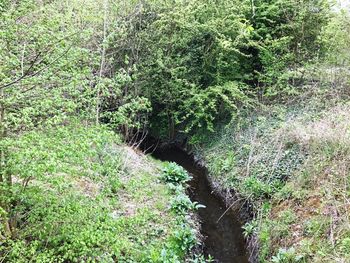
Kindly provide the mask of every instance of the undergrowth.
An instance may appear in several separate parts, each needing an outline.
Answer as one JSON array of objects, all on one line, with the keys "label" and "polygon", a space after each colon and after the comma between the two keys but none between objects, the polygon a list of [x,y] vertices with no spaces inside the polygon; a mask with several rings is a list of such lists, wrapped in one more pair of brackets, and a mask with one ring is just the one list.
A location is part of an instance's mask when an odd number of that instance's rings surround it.
[{"label": "undergrowth", "polygon": [[[185,178],[189,178],[188,174],[177,165],[171,164],[173,171],[170,176],[169,171],[161,173],[162,165],[123,145],[117,134],[103,127],[85,126],[78,123],[74,123],[54,129],[30,132],[4,142],[1,146],[7,149],[8,161],[5,173],[12,176],[12,187],[2,184],[1,199],[1,221],[11,222],[11,230],[7,232],[1,227],[0,256],[1,262],[170,262],[183,262],[190,251],[198,243],[196,226],[190,215],[190,210],[198,208],[186,197],[184,180],[175,182],[180,183],[176,191],[161,181],[165,173],[169,177],[179,174]],[[8,207],[12,207],[10,214],[6,213]]]},{"label": "undergrowth", "polygon": [[[233,189],[237,199],[241,200],[240,204],[247,203],[252,207],[253,218],[243,226],[244,234],[249,241],[252,254],[258,251],[258,262],[348,262],[350,258],[349,242],[350,238],[349,204],[350,146],[350,108],[348,96],[348,77],[344,78],[342,85],[335,87],[329,83],[319,83],[310,90],[301,91],[299,99],[289,105],[276,105],[264,106],[260,112],[251,113],[233,121],[214,136],[208,136],[209,140],[201,139],[201,145],[196,141],[195,145],[205,159],[214,181],[223,189]],[[310,98],[307,93],[314,93]]]}]

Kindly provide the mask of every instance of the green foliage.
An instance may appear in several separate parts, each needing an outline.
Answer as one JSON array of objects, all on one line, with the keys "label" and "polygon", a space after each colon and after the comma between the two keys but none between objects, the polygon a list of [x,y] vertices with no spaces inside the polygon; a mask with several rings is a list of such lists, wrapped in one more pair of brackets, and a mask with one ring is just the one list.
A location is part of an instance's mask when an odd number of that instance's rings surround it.
[{"label": "green foliage", "polygon": [[[349,234],[348,210],[342,208],[348,196],[348,185],[349,166],[345,165],[349,157],[349,103],[340,103],[338,97],[333,102],[329,92],[324,98],[308,98],[306,107],[299,104],[289,107],[269,106],[264,114],[255,113],[228,126],[216,137],[210,137],[202,152],[210,172],[216,182],[225,188],[233,189],[238,196],[250,204],[254,212],[253,220],[243,225],[243,234],[251,240],[259,240],[259,262],[333,262],[335,258],[346,261],[350,258],[346,246],[346,239],[342,247],[342,242]],[[294,247],[294,253],[289,253],[289,247]]]},{"label": "green foliage", "polygon": [[183,184],[191,180],[191,177],[185,169],[181,166],[180,166],[173,162],[169,162],[164,165],[164,166],[162,174],[162,178],[163,178],[165,182],[170,183],[177,185],[179,184]]},{"label": "green foliage", "polygon": [[147,98],[140,97],[136,98],[131,98],[126,102],[122,105],[114,112],[108,112],[103,115],[108,118],[109,124],[115,127],[125,126],[132,130],[132,128],[139,129],[143,128],[143,125],[147,125],[146,117],[147,119],[147,115],[151,110],[151,106]]},{"label": "green foliage", "polygon": [[209,170],[216,176],[228,187],[234,188],[245,198],[250,200],[255,203],[263,204],[264,201],[277,193],[281,194],[285,181],[303,164],[305,157],[301,147],[293,142],[283,138],[283,136],[275,136],[276,130],[280,129],[286,118],[284,110],[277,107],[265,115],[256,116],[255,114],[246,116],[243,118],[238,118],[228,125],[224,126],[216,136],[209,135],[208,141],[204,146],[209,150],[206,156],[209,163]]},{"label": "green foliage", "polygon": [[169,184],[170,189],[174,192],[175,196],[172,199],[170,203],[170,209],[176,213],[180,215],[185,215],[194,210],[206,207],[196,202],[192,202],[189,197],[185,192],[186,183],[192,178],[184,168],[180,166],[173,162],[169,162],[164,164],[163,172],[162,173],[162,177],[165,182]]},{"label": "green foliage", "polygon": [[253,196],[253,198],[267,197],[272,194],[272,189],[270,185],[263,182],[257,178],[255,177],[247,177],[243,183],[243,187],[245,188],[247,192]]},{"label": "green foliage", "polygon": [[350,254],[350,239],[349,237],[345,237],[347,238],[342,239],[340,243],[340,249],[343,253]]},{"label": "green foliage", "polygon": [[[116,260],[123,262],[151,262],[146,260],[155,254],[153,262],[171,262],[175,258],[181,263],[187,253],[197,242],[195,231],[188,216],[189,209],[197,208],[196,204],[183,202],[180,200],[187,200],[183,188],[177,191],[169,191],[168,186],[161,184],[155,174],[150,174],[149,169],[154,165],[142,160],[138,160],[142,165],[136,169],[128,161],[130,153],[125,154],[118,135],[103,126],[82,126],[80,122],[72,120],[70,124],[65,126],[58,126],[55,130],[33,131],[3,142],[9,151],[6,173],[12,175],[13,185],[1,184],[1,207],[13,206],[11,210],[0,209],[1,220],[11,221],[12,236],[6,236],[2,225],[0,229],[1,238],[0,259],[9,262],[26,262],[30,261],[45,262],[110,262]],[[180,201],[172,213],[166,208],[173,204],[178,197]],[[161,257],[163,249],[167,249],[167,254]],[[158,173],[153,167],[151,173]],[[142,158],[136,154],[135,158]]]},{"label": "green foliage", "polygon": [[172,237],[176,249],[184,254],[196,245],[197,241],[196,238],[195,233],[187,224],[183,224],[179,230],[175,232],[173,236]]},{"label": "green foliage", "polygon": [[329,221],[327,220],[323,220],[325,219],[321,217],[317,218],[313,218],[305,222],[304,230],[306,235],[311,236],[318,237],[322,237],[322,235],[324,235],[327,230],[329,226]]},{"label": "green foliage", "polygon": [[253,220],[254,221],[248,222],[242,226],[243,230],[244,230],[243,233],[245,238],[249,237],[250,236],[251,236],[256,233],[256,229],[258,225],[258,223],[257,222]]},{"label": "green foliage", "polygon": [[[65,3],[54,1],[37,4],[35,0],[27,0],[15,4],[3,3],[0,33],[4,40],[0,45],[0,55],[8,62],[0,67],[0,87],[5,87],[1,96],[1,106],[7,109],[3,124],[9,132],[32,128],[39,125],[56,124],[75,113],[107,122],[130,138],[136,130],[150,127],[155,135],[171,138],[179,131],[196,135],[206,129],[212,131],[218,122],[228,122],[239,113],[242,108],[252,107],[256,96],[276,97],[297,94],[296,87],[303,72],[299,68],[319,55],[321,50],[329,50],[334,46],[330,41],[330,31],[339,30],[342,20],[332,20],[327,29],[322,30],[329,20],[329,4],[326,0],[314,1],[222,1],[216,2],[204,0],[187,2],[137,1],[122,2],[98,1],[88,1],[83,4],[78,0]],[[339,39],[346,39],[344,34]]]},{"label": "green foliage", "polygon": [[188,196],[184,193],[180,192],[178,192],[175,197],[171,200],[170,207],[171,205],[171,210],[179,214],[185,214],[192,210],[196,210],[200,208],[204,208],[205,206],[202,205],[197,202],[192,202]]},{"label": "green foliage", "polygon": [[277,263],[293,263],[302,262],[303,258],[303,256],[297,255],[295,253],[295,249],[293,248],[286,249],[280,248],[277,254],[277,255],[272,257],[272,262]]},{"label": "green foliage", "polygon": [[[182,262],[185,254],[195,243],[195,236],[190,225],[184,224],[188,211],[202,207],[185,196],[186,184],[191,178],[185,170],[173,163],[167,164],[161,174],[168,188],[154,191],[164,198],[156,206],[164,209],[169,204],[173,212],[163,219],[143,202],[142,195],[153,197],[152,191],[144,191],[145,184],[154,186],[153,177],[142,171],[137,178],[125,165],[125,159],[115,147],[121,140],[104,127],[91,127],[86,123],[107,123],[109,127],[122,133],[127,140],[137,139],[137,132],[150,132],[159,137],[174,139],[178,132],[193,136],[189,140],[197,145],[207,139],[216,150],[211,158],[211,171],[219,175],[226,185],[254,203],[263,218],[271,212],[270,199],[302,202],[307,196],[307,190],[315,180],[310,169],[301,172],[297,179],[303,183],[300,192],[295,185],[285,186],[308,157],[303,151],[307,150],[316,156],[314,164],[307,167],[321,172],[339,156],[345,156],[349,153],[347,145],[331,136],[323,141],[317,135],[308,149],[294,138],[280,139],[281,135],[275,133],[287,119],[286,111],[273,109],[267,116],[255,118],[242,114],[254,108],[265,109],[261,103],[294,101],[299,94],[306,105],[306,97],[333,93],[328,87],[337,87],[341,98],[347,94],[349,55],[349,13],[345,11],[332,12],[328,0],[276,0],[234,1],[218,0],[171,1],[149,0],[143,1],[75,0],[69,1],[5,0],[0,3],[0,81],[0,253],[5,261],[27,262],[35,259],[40,262],[91,261],[121,261]],[[290,211],[262,226],[255,226],[255,221],[244,226],[246,236],[257,234],[261,243],[261,259],[271,258],[272,239],[289,236],[288,224],[295,223]],[[312,218],[303,226],[306,236],[321,237],[329,227],[329,221]],[[342,81],[327,81],[315,92],[314,84],[321,81],[314,71],[315,63],[322,63],[322,74],[327,76],[334,71],[341,72]],[[290,250],[280,250],[274,257],[275,262],[289,262],[294,259]],[[137,211],[120,207],[129,199],[146,205]],[[348,253],[346,237],[341,236],[338,250],[343,256]],[[222,140],[212,139],[217,128],[227,125]],[[76,186],[81,184],[93,187],[87,193],[84,187],[78,191]],[[278,234],[271,236],[271,226],[275,222]],[[147,222],[154,222],[153,227],[146,228]],[[121,238],[117,239],[115,233],[120,233]],[[141,230],[143,241],[138,235]]]},{"label": "green foliage", "polygon": [[[248,60],[241,48],[247,46],[252,29],[243,14],[243,10],[248,6],[238,1],[231,2],[220,1],[220,4],[197,0],[189,3],[177,2],[171,3],[155,2],[147,2],[142,4],[142,10],[138,6],[134,6],[133,15],[120,19],[114,38],[122,37],[125,42],[112,42],[110,48],[112,53],[124,49],[124,53],[117,52],[113,57],[116,64],[121,64],[124,70],[133,72],[132,91],[141,94],[149,99],[154,110],[151,116],[151,126],[155,134],[173,138],[175,130],[182,129],[187,132],[192,132],[199,127],[211,129],[213,125],[219,118],[222,111],[229,116],[237,111],[237,106],[245,102],[247,98],[243,91],[245,87],[242,81],[249,78],[248,74],[243,73],[241,69]],[[131,46],[131,48],[125,48],[125,44]],[[121,23],[123,30],[119,29]],[[131,51],[137,49],[137,53]]]},{"label": "green foliage", "polygon": [[[89,51],[86,46],[92,37],[91,28],[76,26],[76,22],[71,13],[77,3],[68,4],[55,2],[44,4],[38,7],[36,1],[21,1],[21,2],[9,4],[2,14],[0,25],[0,33],[2,41],[0,43],[0,54],[6,63],[2,63],[0,67],[0,107],[4,110],[0,125],[9,133],[31,129],[38,126],[46,125],[53,125],[61,122],[69,116],[79,112],[84,116],[90,109],[86,107],[87,103],[91,103],[90,96],[92,87],[88,84],[93,78],[93,65],[97,58],[94,53]],[[82,15],[82,21],[89,22],[90,18]]]},{"label": "green foliage", "polygon": [[[53,192],[43,192],[38,190],[34,191],[29,191],[24,195],[26,199],[24,207],[17,207],[17,212],[30,210],[30,215],[21,219],[20,225],[27,221],[27,226],[21,230],[17,240],[10,240],[5,243],[7,247],[11,247],[15,248],[5,257],[11,262],[24,262],[36,258],[47,258],[48,262],[69,260],[70,261],[77,261],[84,258],[88,259],[104,257],[107,260],[118,254],[118,241],[120,246],[127,245],[121,243],[115,235],[115,231],[121,230],[122,226],[121,222],[116,222],[109,214],[108,207],[94,200],[90,200],[78,195],[71,193],[60,196]],[[24,243],[24,239],[30,237],[33,241],[28,244]],[[115,246],[110,246],[113,242]]]},{"label": "green foliage", "polygon": [[291,0],[293,1],[254,1],[252,24],[255,29],[255,34],[254,39],[258,41],[259,45],[258,50],[258,58],[255,63],[259,65],[260,69],[257,75],[259,82],[263,84],[263,91],[267,97],[280,98],[284,98],[295,95],[299,92],[298,87],[302,81],[298,73],[298,68],[315,59],[320,55],[320,44],[318,40],[322,32],[323,28],[329,21],[330,10],[329,1],[322,0],[318,1],[304,0],[306,1]]},{"label": "green foliage", "polygon": [[197,243],[195,232],[186,224],[180,224],[179,230],[173,233],[168,244],[162,249],[161,254],[156,257],[150,262],[157,262],[162,263],[160,262],[173,263],[178,263],[182,262],[183,256],[194,247]]},{"label": "green foliage", "polygon": [[322,45],[322,50],[324,58],[327,64],[337,66],[344,66],[349,65],[350,60],[349,53],[350,39],[349,35],[350,35],[349,29],[350,27],[349,23],[350,19],[350,15],[348,11],[343,10],[332,15],[330,22],[326,25],[322,32],[322,36],[319,36],[319,41]]},{"label": "green foliage", "polygon": [[183,120],[188,120],[188,125],[184,131],[189,132],[192,130],[197,130],[206,127],[210,131],[214,131],[215,120],[219,118],[233,118],[238,110],[238,105],[242,106],[242,104],[248,105],[249,98],[243,91],[243,87],[244,85],[233,82],[228,82],[220,86],[209,87],[204,91],[200,93],[193,93],[189,99],[185,101],[183,107],[185,114]]}]

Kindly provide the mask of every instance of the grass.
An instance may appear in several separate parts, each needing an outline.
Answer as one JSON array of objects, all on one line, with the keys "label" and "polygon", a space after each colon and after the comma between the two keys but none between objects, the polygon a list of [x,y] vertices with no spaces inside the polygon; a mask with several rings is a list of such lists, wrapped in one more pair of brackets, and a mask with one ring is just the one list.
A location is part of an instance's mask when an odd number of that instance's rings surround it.
[{"label": "grass", "polygon": [[250,115],[229,125],[215,136],[211,136],[209,141],[199,146],[197,143],[197,149],[205,159],[214,181],[223,189],[234,189],[237,196],[252,205],[254,213],[252,220],[243,226],[244,232],[252,248],[259,249],[258,262],[350,262],[350,212],[349,208],[350,180],[350,105],[345,97],[340,98],[340,92],[336,91],[334,96],[330,96],[330,91],[323,89],[323,94],[291,106],[276,105],[267,107],[265,111]]},{"label": "grass", "polygon": [[27,133],[4,143],[8,150],[7,174],[12,174],[13,185],[1,193],[3,207],[2,220],[12,221],[11,236],[3,234],[0,243],[0,261],[13,262],[147,262],[183,262],[190,251],[198,242],[196,228],[188,210],[182,209],[180,213],[173,212],[171,205],[177,194],[161,178],[162,164],[122,144],[118,135],[103,127],[83,126],[79,123],[74,123],[67,126],[62,126],[52,130]]}]

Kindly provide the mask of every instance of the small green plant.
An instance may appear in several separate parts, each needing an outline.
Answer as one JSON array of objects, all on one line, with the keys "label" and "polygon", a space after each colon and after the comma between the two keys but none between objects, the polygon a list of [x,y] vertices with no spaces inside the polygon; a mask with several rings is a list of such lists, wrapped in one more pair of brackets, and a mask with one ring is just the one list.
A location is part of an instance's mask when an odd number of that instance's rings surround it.
[{"label": "small green plant", "polygon": [[174,197],[171,202],[171,210],[175,211],[178,214],[185,215],[188,211],[192,210],[196,210],[200,208],[204,208],[205,206],[200,204],[197,202],[192,202],[188,196],[184,193],[178,193],[177,196]]},{"label": "small green plant", "polygon": [[248,222],[242,227],[243,229],[243,234],[245,238],[246,238],[254,234],[255,233],[258,226],[258,222],[254,220],[250,222]]},{"label": "small green plant", "polygon": [[251,196],[256,199],[258,199],[263,198],[272,194],[272,190],[271,186],[267,184],[258,178],[254,176],[253,176],[246,178],[243,184],[244,187],[246,192],[247,196]]},{"label": "small green plant", "polygon": [[165,164],[162,174],[162,178],[163,178],[165,182],[175,184],[180,184],[185,183],[191,180],[191,178],[192,178],[184,168],[180,166],[173,162],[170,162]]},{"label": "small green plant", "polygon": [[[196,235],[194,230],[189,226],[189,224],[178,221],[177,230],[174,231],[171,236],[169,242],[166,243],[159,254],[154,254],[149,258],[150,262],[169,263],[179,263],[183,262],[182,257],[186,255],[197,243]],[[203,261],[197,261],[200,262],[205,262]]]},{"label": "small green plant", "polygon": [[188,251],[194,247],[197,243],[195,232],[191,227],[186,224],[183,224],[181,228],[178,230],[174,232],[174,238],[176,241],[179,249],[184,252]]},{"label": "small green plant", "polygon": [[340,249],[343,253],[350,254],[350,239],[349,237],[345,237],[347,238],[342,239],[340,243]]},{"label": "small green plant", "polygon": [[292,263],[301,262],[303,258],[303,256],[301,255],[296,255],[295,250],[293,247],[291,248],[286,249],[284,248],[280,248],[276,255],[272,257],[271,261],[274,263]]}]

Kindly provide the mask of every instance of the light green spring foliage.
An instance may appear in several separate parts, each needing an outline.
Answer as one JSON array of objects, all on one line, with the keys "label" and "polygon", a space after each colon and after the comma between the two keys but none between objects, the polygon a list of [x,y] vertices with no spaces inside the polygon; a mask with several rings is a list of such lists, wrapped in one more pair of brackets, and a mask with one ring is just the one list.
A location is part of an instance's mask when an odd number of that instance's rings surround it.
[{"label": "light green spring foliage", "polygon": [[324,29],[321,36],[320,35],[319,41],[323,43],[323,51],[325,58],[325,60],[328,64],[340,67],[344,66],[348,66],[350,62],[349,50],[350,42],[349,33],[350,27],[350,16],[349,12],[345,10],[342,10],[337,13],[333,15],[332,19],[330,21]]},{"label": "light green spring foliage", "polygon": [[113,23],[119,9],[119,2],[112,2],[105,8],[103,1],[78,0],[70,1],[54,1],[46,2],[31,0],[19,1],[5,1],[1,2],[0,43],[0,54],[3,62],[0,67],[0,107],[2,116],[0,123],[2,132],[10,134],[40,126],[54,125],[59,123],[73,115],[88,119],[105,118],[105,99],[113,105],[108,104],[116,114],[112,116],[109,107],[106,114],[112,119],[111,124],[115,127],[122,125],[139,128],[139,123],[146,121],[139,116],[138,112],[149,112],[150,105],[145,98],[129,97],[123,93],[123,89],[128,83],[128,76],[122,73],[109,74],[105,73],[112,66],[108,62],[103,51],[107,45],[107,37],[103,34],[104,28]]},{"label": "light green spring foliage", "polygon": [[[120,178],[129,174],[124,169],[122,156],[109,147],[116,142],[111,132],[103,128],[84,128],[85,122],[107,122],[110,127],[121,132],[128,139],[133,138],[135,130],[150,130],[155,136],[173,139],[178,131],[192,135],[191,141],[196,144],[203,142],[209,130],[211,140],[217,125],[230,122],[232,129],[223,140],[234,138],[235,145],[225,151],[225,158],[216,158],[210,165],[214,172],[223,176],[225,187],[234,187],[247,199],[251,200],[266,216],[271,207],[265,201],[278,195],[289,195],[284,186],[285,179],[302,165],[306,157],[300,153],[301,146],[282,142],[283,151],[270,141],[270,132],[277,129],[286,111],[271,111],[273,121],[262,118],[253,121],[263,133],[260,148],[265,154],[253,159],[255,135],[249,120],[239,121],[245,113],[265,103],[308,102],[302,95],[336,99],[346,98],[349,72],[343,68],[349,64],[348,12],[332,14],[327,0],[260,0],[228,1],[224,0],[164,1],[91,0],[51,1],[25,0],[21,1],[3,0],[0,4],[0,164],[1,198],[0,202],[2,255],[7,260],[27,262],[37,256],[39,262],[84,260],[91,259],[107,262],[124,256],[138,262],[143,261],[179,262],[195,240],[191,227],[183,223],[187,210],[200,207],[187,199],[182,183],[169,191],[158,189],[163,197],[172,201],[168,205],[180,215],[169,217],[181,219],[170,225],[171,219],[153,214],[164,210],[165,200],[159,201],[159,210],[144,208],[134,217],[110,218],[110,209],[119,208],[129,200],[115,201],[111,196],[118,195],[122,186],[131,194],[131,199],[142,203],[142,196],[153,195],[141,189],[155,178],[140,172],[140,181],[130,179],[126,185]],[[271,223],[260,229],[261,257],[272,259],[270,229]],[[95,185],[98,190],[93,197],[80,192],[73,182]],[[336,256],[344,257],[349,249],[349,243],[346,237],[337,244]],[[294,250],[275,250],[275,261],[289,259]],[[276,236],[286,234],[289,220],[288,212],[285,220],[284,215]],[[325,226],[324,220],[310,220],[304,231],[313,231],[318,225]],[[336,81],[327,77],[329,73],[339,69],[346,73]],[[81,128],[63,127],[71,122],[73,116],[81,121]],[[319,88],[315,89],[314,82],[322,75]],[[250,131],[241,138],[234,137],[242,131]],[[254,227],[247,225],[246,231],[254,234]],[[333,155],[330,148],[320,152]],[[244,177],[240,171],[240,166],[245,168]],[[151,221],[156,227],[145,227]],[[117,230],[125,239],[116,237]],[[79,230],[83,229],[79,235],[72,235]]]},{"label": "light green spring foliage", "polygon": [[110,43],[110,50],[114,64],[120,65],[131,77],[131,88],[127,91],[143,95],[149,99],[153,110],[150,116],[150,127],[157,136],[173,137],[177,131],[200,134],[205,129],[213,130],[216,123],[227,121],[238,114],[240,109],[250,107],[252,98],[266,99],[283,98],[295,95],[299,90],[293,85],[299,81],[298,69],[319,56],[322,43],[318,41],[324,25],[329,22],[329,5],[327,1],[223,1],[198,0],[194,1],[148,1],[129,7],[131,11],[119,19]]},{"label": "light green spring foliage", "polygon": [[92,30],[85,25],[90,22],[88,18],[84,17],[84,9],[76,13],[74,4],[69,5],[65,2],[60,2],[48,4],[39,4],[35,1],[23,1],[16,3],[9,1],[5,1],[1,16],[0,32],[1,36],[0,53],[4,62],[0,67],[1,106],[5,112],[4,119],[1,124],[10,133],[21,131],[45,124],[57,124],[70,115],[82,110],[85,105],[89,101],[88,97],[91,87],[90,83],[93,78],[93,65],[96,60],[95,54],[89,52],[85,45],[91,40]]},{"label": "light green spring foliage", "polygon": [[324,0],[316,1],[305,0],[301,1],[214,1],[210,0],[182,1],[137,1],[109,0],[91,1],[85,0],[41,2],[26,0],[19,3],[8,0],[3,2],[1,12],[1,35],[0,52],[6,63],[0,67],[0,80],[2,106],[6,110],[4,126],[10,131],[22,130],[36,126],[43,122],[57,123],[67,115],[78,114],[94,119],[106,121],[123,132],[128,137],[133,135],[133,130],[149,126],[156,135],[171,138],[178,131],[195,134],[207,129],[212,130],[218,122],[229,121],[238,114],[242,108],[252,107],[256,98],[262,99],[287,98],[299,92],[295,85],[300,81],[299,70],[305,64],[325,54],[322,50],[335,50],[327,37],[334,30],[340,30],[336,21],[328,25],[328,31],[321,35],[330,18],[328,2]]},{"label": "light green spring foliage", "polygon": [[17,204],[8,214],[3,212],[2,217],[8,217],[13,221],[12,238],[1,239],[0,259],[9,262],[83,262],[165,262],[181,262],[188,251],[197,243],[195,231],[188,216],[189,210],[196,208],[190,203],[179,202],[177,208],[182,204],[181,209],[169,209],[173,204],[172,199],[186,198],[184,191],[176,193],[164,184],[160,183],[158,178],[159,168],[151,161],[120,144],[120,140],[116,134],[103,127],[85,126],[74,122],[68,126],[39,132],[31,132],[7,142],[10,152],[6,169],[13,175],[13,187],[1,190],[1,203]]},{"label": "light green spring foliage", "polygon": [[[132,86],[151,101],[153,108],[153,113],[151,117],[151,127],[158,135],[166,137],[173,137],[175,130],[179,128],[187,132],[200,128],[212,128],[214,121],[223,111],[229,115],[234,114],[236,103],[244,103],[246,98],[241,90],[245,87],[240,81],[248,77],[241,74],[239,60],[246,60],[246,55],[239,49],[248,45],[251,28],[243,13],[245,6],[236,2],[221,1],[219,5],[209,1],[194,1],[186,2],[178,1],[172,3],[162,2],[156,3],[152,2],[137,6],[134,11],[133,16],[129,17],[131,24],[121,32],[126,32],[124,42],[133,47],[113,58],[125,67],[131,70],[134,77]],[[111,45],[111,50],[119,50],[123,48],[115,41]],[[136,57],[133,50],[138,50]],[[134,43],[129,43],[131,38]],[[116,35],[117,40],[120,35]]]},{"label": "light green spring foliage", "polygon": [[319,58],[321,45],[318,39],[324,27],[328,22],[330,18],[330,1],[307,1],[257,1],[253,21],[253,25],[256,29],[255,39],[257,39],[260,46],[256,63],[259,63],[262,69],[257,72],[262,94],[268,99],[277,98],[281,101],[283,99],[287,99],[299,92],[298,85],[300,81],[299,68]]}]

